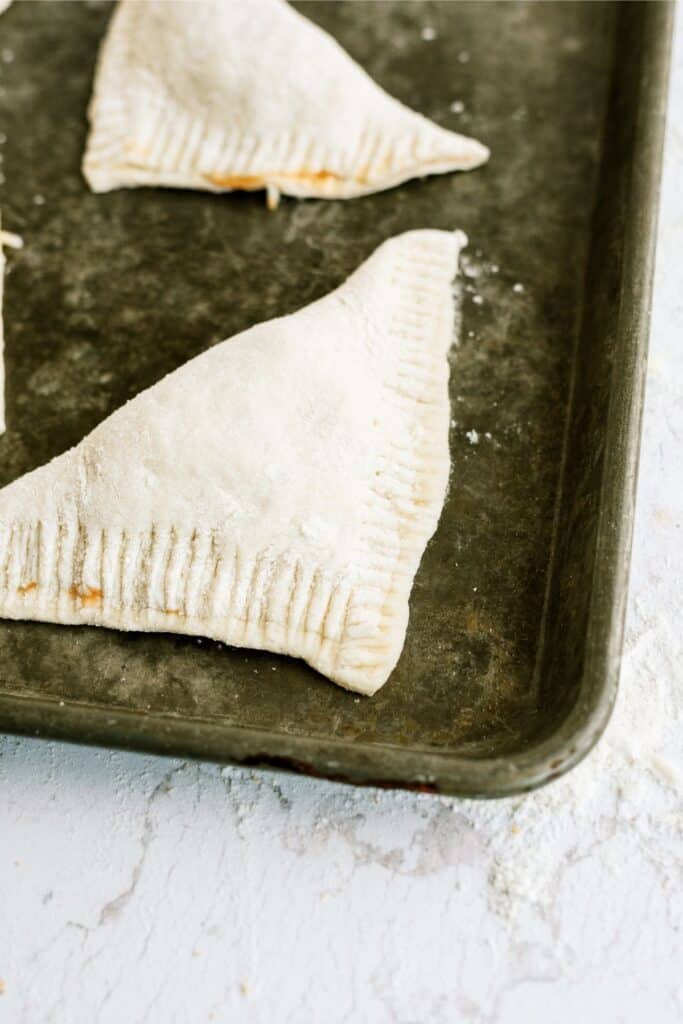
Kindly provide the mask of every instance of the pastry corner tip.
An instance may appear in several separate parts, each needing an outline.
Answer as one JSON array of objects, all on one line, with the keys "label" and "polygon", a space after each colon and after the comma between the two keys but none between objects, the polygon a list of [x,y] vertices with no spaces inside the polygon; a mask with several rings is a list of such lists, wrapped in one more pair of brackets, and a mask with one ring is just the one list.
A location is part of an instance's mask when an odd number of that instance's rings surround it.
[{"label": "pastry corner tip", "polygon": [[464,230],[457,228],[452,231],[452,235],[459,255],[460,251],[469,245],[469,238]]},{"label": "pastry corner tip", "polygon": [[489,161],[491,154],[490,148],[476,139],[470,139],[472,150],[472,167],[475,168],[481,166]]}]

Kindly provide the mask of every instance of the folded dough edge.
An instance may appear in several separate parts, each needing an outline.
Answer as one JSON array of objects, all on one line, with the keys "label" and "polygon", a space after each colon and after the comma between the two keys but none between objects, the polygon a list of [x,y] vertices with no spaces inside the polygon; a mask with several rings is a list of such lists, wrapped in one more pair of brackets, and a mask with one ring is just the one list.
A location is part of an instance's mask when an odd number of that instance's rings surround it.
[{"label": "folded dough edge", "polygon": [[[206,636],[236,646],[263,649],[299,657],[345,688],[371,695],[385,682],[396,664],[404,643],[412,583],[427,542],[438,524],[449,476],[448,350],[453,338],[455,313],[452,289],[460,248],[467,241],[461,232],[413,231],[386,242],[345,284],[318,303],[336,302],[343,312],[354,279],[362,283],[377,266],[399,296],[387,329],[394,370],[381,387],[385,411],[403,425],[400,436],[386,436],[376,454],[374,477],[363,485],[363,524],[355,553],[359,573],[354,579],[286,549],[232,547],[230,534],[185,522],[99,526],[97,520],[111,522],[108,506],[99,514],[94,479],[107,470],[95,463],[92,453],[111,436],[113,448],[120,440],[113,426],[173,388],[188,367],[238,339],[231,339],[193,360],[113,414],[75,448],[0,490],[0,613],[2,617]],[[120,493],[105,479],[107,506]],[[125,521],[127,497],[119,497]]]},{"label": "folded dough edge", "polygon": [[[191,188],[216,192],[267,190],[268,194],[337,199],[358,197],[394,187],[412,178],[474,168],[488,161],[489,149],[476,140],[441,127],[387,94],[329,35],[282,0],[259,0],[252,10],[236,2],[213,8],[215,22],[198,31],[198,12],[207,19],[211,4],[120,1],[115,11],[100,52],[88,115],[91,127],[83,160],[83,173],[92,191],[103,192],[122,187],[155,186]],[[209,58],[201,74],[208,75],[214,58],[216,80],[208,83],[184,72],[197,61],[196,50],[206,47],[212,30],[224,43],[220,57]],[[324,111],[314,104],[315,95],[328,98]],[[279,35],[287,39],[291,54],[276,43]],[[168,18],[174,19],[175,34],[168,29]],[[223,69],[237,67],[237,78]],[[254,105],[248,117],[241,110]],[[301,95],[310,97],[310,109]]]}]

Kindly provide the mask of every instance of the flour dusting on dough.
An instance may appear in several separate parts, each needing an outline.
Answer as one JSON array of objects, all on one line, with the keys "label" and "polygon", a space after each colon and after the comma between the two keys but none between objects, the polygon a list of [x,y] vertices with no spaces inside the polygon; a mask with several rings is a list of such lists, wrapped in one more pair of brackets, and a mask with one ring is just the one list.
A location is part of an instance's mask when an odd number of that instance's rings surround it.
[{"label": "flour dusting on dough", "polygon": [[[93,191],[152,185],[222,191],[265,190],[269,209],[276,209],[280,194],[343,200],[391,188],[413,178],[477,168],[489,158],[488,148],[476,140],[440,126],[388,95],[329,35],[283,0],[251,0],[247,3],[167,3],[162,0],[121,0],[114,13],[100,55],[89,114],[91,129],[83,162],[83,172]],[[435,29],[426,25],[421,36],[428,43],[436,38]]]}]

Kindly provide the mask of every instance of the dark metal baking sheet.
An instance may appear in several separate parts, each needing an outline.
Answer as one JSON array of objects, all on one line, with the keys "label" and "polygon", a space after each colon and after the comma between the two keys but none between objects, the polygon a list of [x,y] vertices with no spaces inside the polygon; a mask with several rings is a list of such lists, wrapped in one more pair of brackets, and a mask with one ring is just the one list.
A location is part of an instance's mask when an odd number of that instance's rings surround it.
[{"label": "dark metal baking sheet", "polygon": [[90,195],[79,172],[94,61],[111,10],[107,3],[18,3],[0,19],[0,119],[4,224],[25,235],[26,249],[11,257],[6,293],[8,432],[0,441],[0,482],[6,483],[74,444],[112,409],[209,345],[262,319],[294,310],[338,285],[383,238],[413,227],[464,228],[471,239],[462,339],[452,363],[452,486],[441,522],[416,579],[405,651],[390,682],[373,699],[355,699],[299,662],[195,639],[26,623],[0,623],[0,728],[17,732],[287,768],[349,781],[491,796],[529,789],[565,771],[588,750],[606,724],[616,691],[630,544],[665,100],[671,9],[663,3],[308,3],[304,12],[327,29],[392,93],[444,125],[469,132],[492,146],[491,164],[475,173],[431,178],[378,196],[342,203],[284,200],[276,214],[266,212],[262,194],[221,196],[149,189]]}]

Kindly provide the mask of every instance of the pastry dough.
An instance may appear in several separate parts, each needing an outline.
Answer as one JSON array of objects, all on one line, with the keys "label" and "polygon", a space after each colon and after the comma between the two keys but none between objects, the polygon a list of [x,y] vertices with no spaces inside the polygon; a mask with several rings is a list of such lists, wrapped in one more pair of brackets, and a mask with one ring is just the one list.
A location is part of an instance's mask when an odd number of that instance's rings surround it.
[{"label": "pastry dough", "polygon": [[21,248],[23,241],[15,234],[3,231],[0,217],[0,435],[6,431],[5,410],[5,377],[4,344],[3,303],[4,285],[4,273],[5,263],[3,247]]},{"label": "pastry dough", "polygon": [[0,0],[0,14],[2,14],[10,5],[12,1],[13,0]]},{"label": "pastry dough", "polygon": [[403,647],[413,579],[425,546],[438,523],[449,474],[448,351],[454,331],[452,284],[464,238],[461,232],[413,231],[385,242],[339,289],[292,315],[262,323],[199,355],[111,415],[76,447],[0,491],[0,616],[201,635],[226,642],[298,656],[344,687],[371,695],[386,681]]},{"label": "pastry dough", "polygon": [[280,193],[328,198],[348,198],[386,189],[417,176],[474,168],[487,160],[490,151],[477,141],[443,129],[390,97],[325,33],[282,0],[121,0],[114,14],[100,56],[89,114],[91,129],[83,164],[84,174],[93,191],[101,192],[124,186],[160,185],[221,191],[267,189],[270,205]]}]

